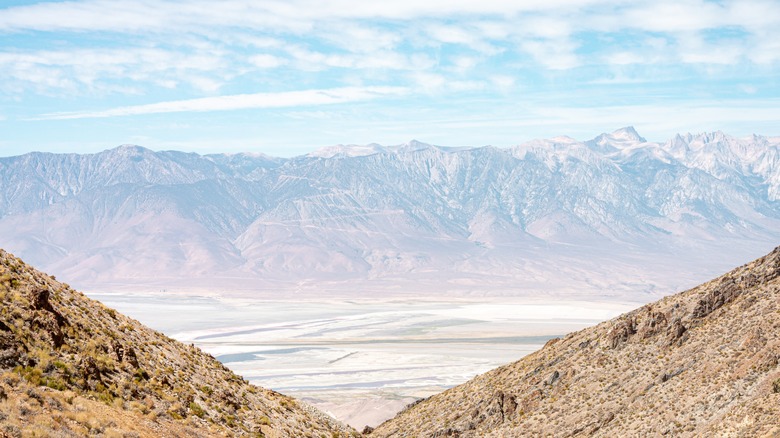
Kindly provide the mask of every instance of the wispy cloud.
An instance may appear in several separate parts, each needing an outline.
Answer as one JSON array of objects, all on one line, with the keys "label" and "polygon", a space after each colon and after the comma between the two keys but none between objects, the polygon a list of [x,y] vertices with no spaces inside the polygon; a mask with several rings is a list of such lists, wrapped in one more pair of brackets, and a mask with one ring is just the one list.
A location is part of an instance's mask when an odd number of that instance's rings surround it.
[{"label": "wispy cloud", "polygon": [[113,117],[163,113],[187,112],[226,111],[234,110],[314,106],[344,103],[369,100],[381,97],[393,96],[397,97],[406,94],[408,90],[401,87],[347,87],[325,90],[311,90],[269,93],[244,94],[171,101],[142,105],[127,106],[98,111],[60,112],[40,115],[32,120],[58,120]]},{"label": "wispy cloud", "polygon": [[[492,61],[522,65],[527,69],[570,70],[578,67],[662,63],[739,65],[746,62],[767,65],[780,62],[780,3],[770,0],[727,0],[716,2],[704,0],[532,0],[524,2],[447,0],[352,1],[348,0],[270,0],[259,2],[224,0],[217,5],[207,0],[77,0],[65,2],[50,2],[0,9],[0,32],[12,37],[19,32],[49,32],[69,42],[59,50],[16,49],[0,54],[0,88],[9,93],[30,90],[45,94],[101,90],[132,91],[146,87],[172,88],[183,84],[205,93],[212,93],[246,75],[258,74],[254,81],[272,81],[266,71],[283,67],[285,76],[299,76],[311,86],[328,88],[349,85],[331,74],[329,84],[306,74],[342,69],[362,70],[360,83],[369,83],[374,70],[406,70],[446,76],[448,65],[452,74],[463,75],[478,64],[462,62],[478,54],[483,68]],[[126,39],[119,47],[82,47],[96,41],[80,37],[94,32]],[[738,31],[738,36],[728,41],[706,38],[705,32]],[[665,41],[661,48],[635,41]],[[503,69],[481,73],[507,74]],[[117,80],[130,82],[118,87]]]},{"label": "wispy cloud", "polygon": [[[699,107],[684,111],[697,117],[742,120],[750,116],[769,126],[760,113],[728,102],[747,97],[758,101],[780,95],[776,75],[780,62],[780,3],[776,0],[394,0],[221,0],[26,0],[27,6],[0,6],[0,111],[15,121],[105,118],[145,114],[180,113],[166,118],[188,123],[201,112],[288,107],[290,113],[313,114],[331,104],[355,102],[375,120],[387,121],[386,129],[406,130],[419,125],[405,118],[419,107],[422,126],[429,114],[452,113],[452,120],[466,120],[472,112],[494,116],[494,108],[508,108],[507,114],[524,114],[530,100],[538,107],[557,110],[503,125],[507,131],[538,126],[591,123],[602,126],[616,116],[632,125],[648,119],[662,125],[695,119],[666,111],[652,112],[642,108],[664,108],[667,102],[679,109],[694,96],[723,103],[717,115]],[[316,135],[332,131],[336,141],[356,141],[347,132],[369,137],[378,131],[350,127],[354,123],[368,123],[359,112],[337,119]],[[597,107],[579,112],[565,109],[590,101]],[[101,124],[90,120],[56,125],[91,126]],[[264,131],[283,130],[276,118]],[[433,124],[429,128],[450,132],[453,127]],[[28,123],[13,127],[22,130],[45,123]],[[125,128],[143,136],[142,125]],[[346,111],[346,106],[330,106],[327,110]],[[487,134],[474,125],[475,137]],[[206,129],[195,121],[193,131]]]},{"label": "wispy cloud", "polygon": [[23,89],[45,90],[75,92],[82,88],[89,90],[114,88],[120,80],[126,83],[147,83],[159,85],[169,88],[179,83],[187,83],[198,89],[212,91],[220,86],[212,77],[210,82],[202,75],[221,70],[223,66],[222,57],[217,53],[196,53],[154,48],[76,48],[78,49],[0,52],[0,78],[4,78],[5,85],[0,85],[1,89],[13,84]]},{"label": "wispy cloud", "polygon": [[563,39],[561,40],[527,41],[521,44],[521,48],[528,53],[535,59],[537,63],[551,70],[567,70],[578,66],[582,63],[579,58],[575,53],[576,46],[569,40]]},{"label": "wispy cloud", "polygon": [[182,1],[148,0],[85,0],[56,3],[47,3],[9,8],[0,15],[0,29],[11,30],[72,31],[116,31],[125,32],[179,30],[192,30],[204,25],[255,28],[272,27],[305,30],[318,21],[360,19],[407,20],[457,15],[480,15],[510,17],[522,12],[574,10],[590,5],[613,3],[602,0],[530,0],[519,2],[508,2],[504,0],[483,0],[478,2],[462,0],[431,0],[427,1],[401,0],[390,2],[379,0],[356,1],[350,0],[303,0],[250,2],[238,0],[222,0],[216,8],[214,2],[203,0]]}]

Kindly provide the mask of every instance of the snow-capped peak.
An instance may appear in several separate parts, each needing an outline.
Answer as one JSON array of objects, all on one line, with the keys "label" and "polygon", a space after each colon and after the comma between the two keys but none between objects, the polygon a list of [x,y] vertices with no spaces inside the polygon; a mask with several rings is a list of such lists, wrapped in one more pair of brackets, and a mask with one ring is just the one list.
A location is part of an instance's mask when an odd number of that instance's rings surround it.
[{"label": "snow-capped peak", "polygon": [[388,147],[388,149],[396,153],[401,152],[413,152],[430,149],[431,147],[435,147],[430,144],[424,143],[413,139],[406,143],[396,146]]},{"label": "snow-capped peak", "polygon": [[627,126],[614,131],[611,135],[612,138],[627,141],[639,142],[643,143],[648,141],[644,137],[640,136],[633,126]]},{"label": "snow-capped peak", "polygon": [[117,147],[110,149],[104,152],[114,153],[118,154],[122,156],[132,156],[136,155],[150,153],[154,153],[151,150],[141,146],[132,144],[124,144]]},{"label": "snow-capped peak", "polygon": [[372,143],[367,145],[356,145],[352,144],[348,145],[342,145],[342,144],[324,147],[317,150],[306,155],[309,157],[325,158],[342,157],[354,157],[367,156],[387,152],[386,148],[376,143]]},{"label": "snow-capped peak", "polygon": [[645,138],[641,137],[632,126],[628,126],[609,133],[603,133],[592,140],[585,142],[586,145],[593,150],[600,153],[610,153],[635,146],[647,142]]}]

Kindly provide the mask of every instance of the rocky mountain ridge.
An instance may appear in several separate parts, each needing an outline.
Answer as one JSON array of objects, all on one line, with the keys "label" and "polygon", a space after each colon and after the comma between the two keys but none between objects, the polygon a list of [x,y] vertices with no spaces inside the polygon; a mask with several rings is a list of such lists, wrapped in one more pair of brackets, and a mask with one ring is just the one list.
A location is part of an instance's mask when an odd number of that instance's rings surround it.
[{"label": "rocky mountain ridge", "polygon": [[12,255],[0,249],[0,433],[1,437],[43,436],[176,437],[245,436],[257,437],[354,436],[357,432],[309,406],[273,391],[251,385],[214,359],[193,346],[184,345],[86,297],[68,286],[30,267]]},{"label": "rocky mountain ridge", "polygon": [[776,436],[780,431],[780,337],[780,250],[779,246],[768,255],[690,290],[671,296],[590,328],[551,341],[540,350],[518,361],[481,375],[464,384],[417,403],[377,428],[371,435],[381,437],[424,437],[605,436]]},{"label": "rocky mountain ridge", "polygon": [[[568,137],[532,141],[512,148],[445,148],[414,141],[400,146],[333,146],[305,156],[283,159],[254,154],[202,155],[170,151],[157,153],[132,144],[88,155],[35,153],[0,159],[0,238],[5,246],[31,262],[88,289],[146,285],[149,290],[200,285],[206,288],[296,290],[309,281],[335,291],[358,283],[357,288],[377,287],[385,291],[405,281],[438,293],[542,293],[547,290],[631,294],[673,290],[708,277],[684,278],[672,284],[668,272],[687,262],[690,271],[708,275],[767,249],[780,235],[780,139],[755,136],[738,140],[721,132],[680,135],[664,143],[647,142],[631,127],[581,142]],[[726,254],[716,267],[700,254],[709,252]],[[555,279],[559,284],[540,285],[534,278]]]}]

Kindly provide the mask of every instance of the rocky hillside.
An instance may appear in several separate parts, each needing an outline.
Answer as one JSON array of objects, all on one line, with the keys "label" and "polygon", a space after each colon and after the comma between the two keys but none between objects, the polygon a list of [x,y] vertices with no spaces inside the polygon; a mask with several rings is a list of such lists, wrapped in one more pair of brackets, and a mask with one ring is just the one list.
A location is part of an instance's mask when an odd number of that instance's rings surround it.
[{"label": "rocky hillside", "polygon": [[42,436],[171,437],[224,436],[283,437],[346,437],[357,433],[327,416],[293,399],[269,390],[253,386],[195,347],[184,345],[110,309],[31,267],[7,252],[0,251],[0,437]]},{"label": "rocky hillside", "polygon": [[371,437],[426,437],[449,436],[463,437],[560,436],[777,436],[780,432],[780,285],[780,247],[768,255],[698,287],[666,298],[596,326],[550,341],[543,349],[516,362],[479,376],[464,384],[420,402],[377,428]]}]

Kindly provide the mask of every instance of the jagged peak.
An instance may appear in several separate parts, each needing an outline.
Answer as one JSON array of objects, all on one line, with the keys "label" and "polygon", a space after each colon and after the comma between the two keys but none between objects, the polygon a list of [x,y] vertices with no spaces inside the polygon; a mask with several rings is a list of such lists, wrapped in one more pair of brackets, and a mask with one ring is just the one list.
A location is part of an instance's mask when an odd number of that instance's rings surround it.
[{"label": "jagged peak", "polygon": [[644,137],[640,136],[633,126],[628,126],[616,130],[611,133],[603,133],[591,140],[584,143],[592,149],[604,153],[608,153],[643,143],[648,143]]},{"label": "jagged peak", "polygon": [[688,133],[682,135],[678,134],[666,143],[666,147],[678,154],[697,153],[710,153],[721,154],[725,153],[737,156],[741,159],[750,159],[766,147],[766,138],[762,141],[755,137],[750,137],[739,139],[719,130],[694,134]]},{"label": "jagged peak", "polygon": [[728,140],[734,139],[735,138],[719,130],[714,131],[709,131],[694,133],[689,132],[684,134],[677,134],[673,140],[681,140],[687,143],[699,142],[705,144],[717,141]]},{"label": "jagged peak", "polygon": [[349,145],[339,144],[330,146],[326,146],[319,149],[306,155],[308,157],[322,158],[345,157],[357,157],[375,155],[375,154],[387,152],[387,149],[376,143],[372,143],[365,145],[347,144]]},{"label": "jagged peak", "polygon": [[745,141],[758,143],[759,144],[765,144],[769,143],[769,138],[765,136],[754,133],[744,138]]},{"label": "jagged peak", "polygon": [[612,132],[611,136],[614,138],[619,138],[643,143],[648,141],[640,135],[633,126],[628,126],[619,129]]},{"label": "jagged peak", "polygon": [[153,151],[149,149],[139,145],[131,144],[123,144],[111,149],[108,150],[111,151],[124,151],[145,152],[153,152]]},{"label": "jagged peak", "polygon": [[230,158],[242,158],[261,159],[265,160],[274,161],[281,160],[281,158],[271,156],[267,154],[260,152],[239,152],[235,153],[213,154],[206,155],[208,156],[219,155],[223,155]]},{"label": "jagged peak", "polygon": [[114,148],[103,151],[102,154],[106,154],[117,155],[121,157],[126,157],[131,158],[143,156],[151,155],[155,154],[155,152],[142,146],[131,144],[123,144]]},{"label": "jagged peak", "polygon": [[398,145],[384,147],[384,151],[397,154],[404,153],[411,153],[420,151],[431,150],[447,153],[478,149],[473,147],[447,146],[438,146],[413,139],[405,143]]},{"label": "jagged peak", "polygon": [[564,145],[579,144],[582,142],[570,136],[566,135],[560,135],[558,136],[552,137],[550,140],[556,144],[554,145]]},{"label": "jagged peak", "polygon": [[421,142],[415,139],[411,140],[398,146],[392,147],[393,150],[397,152],[412,152],[434,148],[435,146],[427,143]]}]

